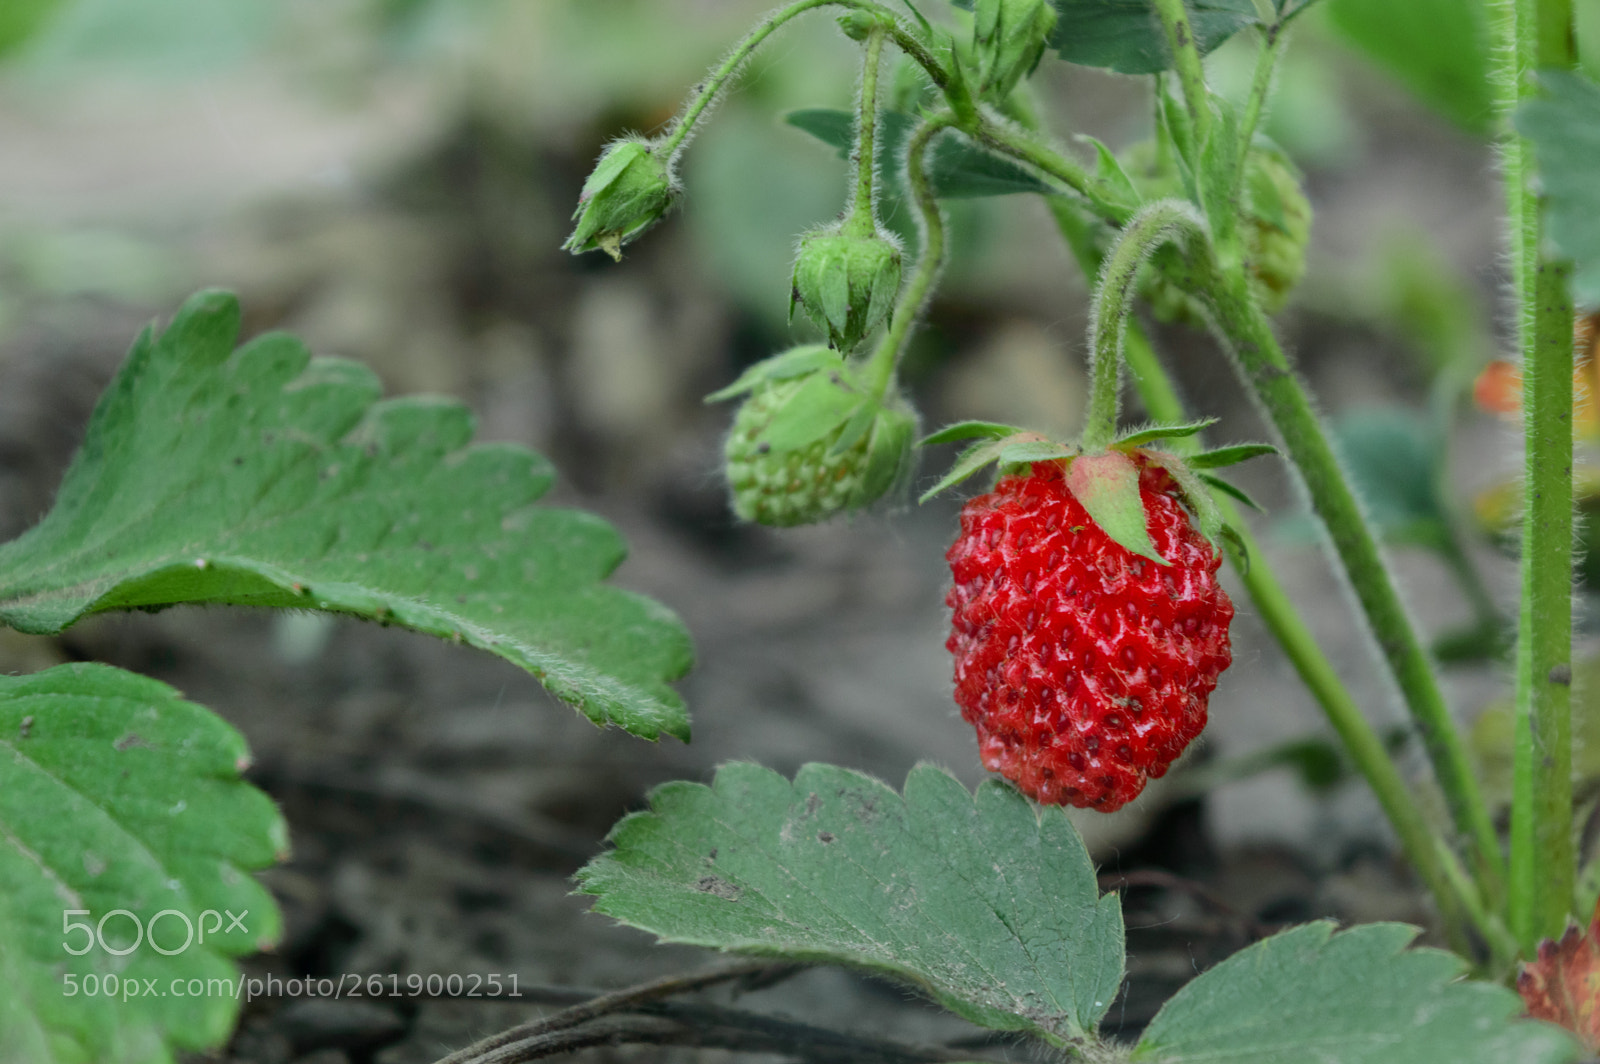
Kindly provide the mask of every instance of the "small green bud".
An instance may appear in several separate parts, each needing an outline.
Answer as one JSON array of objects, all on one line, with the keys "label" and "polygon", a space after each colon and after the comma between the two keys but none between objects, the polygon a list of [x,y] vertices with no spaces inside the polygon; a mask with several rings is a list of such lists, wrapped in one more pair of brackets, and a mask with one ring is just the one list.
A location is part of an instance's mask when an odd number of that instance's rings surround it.
[{"label": "small green bud", "polygon": [[864,42],[874,30],[884,25],[882,20],[872,13],[861,11],[852,11],[838,16],[837,21],[843,33],[853,41]]},{"label": "small green bud", "polygon": [[977,62],[979,94],[997,103],[1004,101],[1020,81],[1031,75],[1038,65],[1056,27],[1059,15],[1050,0],[976,0],[973,6],[973,53]]},{"label": "small green bud", "polygon": [[647,140],[632,138],[613,142],[605,150],[583,188],[574,217],[576,228],[563,246],[574,254],[599,249],[620,260],[621,248],[649,228],[669,210],[679,192],[666,160]]},{"label": "small green bud", "polygon": [[798,304],[827,334],[833,346],[842,352],[848,352],[890,315],[900,288],[902,257],[898,244],[880,232],[850,236],[848,226],[820,230],[803,236],[793,270],[790,315]]},{"label": "small green bud", "polygon": [[[743,519],[779,528],[814,523],[870,505],[908,477],[917,422],[909,407],[897,397],[880,402],[864,392],[843,360],[827,348],[798,348],[767,363],[777,368],[765,376],[758,368],[730,390],[750,391],[737,414],[725,447],[726,472],[735,513]],[[818,367],[792,376],[791,368],[809,365]]]}]

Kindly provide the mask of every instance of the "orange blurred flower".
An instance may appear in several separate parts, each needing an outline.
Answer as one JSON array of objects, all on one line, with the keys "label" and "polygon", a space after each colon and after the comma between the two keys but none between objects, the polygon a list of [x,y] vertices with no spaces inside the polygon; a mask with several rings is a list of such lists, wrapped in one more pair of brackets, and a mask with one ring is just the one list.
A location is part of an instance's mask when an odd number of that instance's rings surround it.
[{"label": "orange blurred flower", "polygon": [[[1574,330],[1575,362],[1573,372],[1573,430],[1575,435],[1590,437],[1600,436],[1600,412],[1597,408],[1596,397],[1600,390],[1597,386],[1597,349],[1600,345],[1600,313],[1576,319]],[[1519,366],[1503,360],[1495,360],[1487,365],[1475,381],[1474,397],[1478,406],[1487,411],[1511,417],[1521,414],[1522,376]]]}]

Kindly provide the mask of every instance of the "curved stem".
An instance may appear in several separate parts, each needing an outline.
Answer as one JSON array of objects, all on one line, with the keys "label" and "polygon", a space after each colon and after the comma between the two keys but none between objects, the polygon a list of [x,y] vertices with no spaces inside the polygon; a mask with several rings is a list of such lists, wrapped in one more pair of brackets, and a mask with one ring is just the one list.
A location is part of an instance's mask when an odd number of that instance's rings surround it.
[{"label": "curved stem", "polygon": [[858,110],[858,125],[855,156],[856,167],[854,201],[845,228],[860,236],[872,236],[878,231],[874,205],[876,180],[875,157],[878,117],[878,85],[882,51],[886,33],[881,26],[870,31],[865,45]]},{"label": "curved stem", "polygon": [[1513,763],[1509,913],[1512,930],[1528,956],[1541,938],[1560,935],[1572,904],[1575,875],[1571,776],[1572,502],[1572,372],[1574,307],[1568,284],[1571,264],[1551,259],[1541,251],[1546,223],[1532,178],[1532,153],[1527,141],[1508,127],[1514,108],[1540,91],[1530,75],[1537,68],[1576,66],[1573,0],[1498,0],[1494,14],[1498,41],[1495,89],[1507,128],[1502,145],[1523,371],[1525,465],[1521,568],[1522,591],[1516,654],[1516,714]]},{"label": "curved stem", "polygon": [[944,218],[926,172],[926,154],[934,138],[956,121],[953,114],[946,112],[926,119],[917,129],[908,142],[906,162],[908,184],[921,221],[921,249],[917,267],[894,309],[889,326],[866,365],[865,380],[870,393],[880,398],[891,388],[897,364],[916,320],[930,295],[943,262],[946,244]]},{"label": "curved stem", "polygon": [[937,60],[892,11],[870,0],[797,0],[765,16],[750,33],[733,48],[697,88],[690,101],[662,142],[661,149],[669,159],[680,151],[700,119],[750,55],[778,29],[799,15],[825,6],[840,6],[868,12],[877,17],[897,46],[926,70],[935,84],[944,91],[949,85],[949,76]]},{"label": "curved stem", "polygon": [[982,145],[1024,163],[1053,178],[1084,197],[1099,216],[1116,225],[1124,224],[1133,213],[1131,208],[1115,202],[1101,181],[1080,164],[1037,140],[1031,133],[1011,128],[981,116],[979,125],[972,133],[973,138]]},{"label": "curved stem", "polygon": [[1163,243],[1186,236],[1205,238],[1204,225],[1190,203],[1168,198],[1145,207],[1123,231],[1106,259],[1097,283],[1090,325],[1092,367],[1090,402],[1082,444],[1087,453],[1106,449],[1115,437],[1123,342],[1139,271],[1152,253]]},{"label": "curved stem", "polygon": [[1155,0],[1155,7],[1165,29],[1175,68],[1195,131],[1197,143],[1202,144],[1207,140],[1211,129],[1212,117],[1201,57],[1186,10],[1184,0]]},{"label": "curved stem", "polygon": [[[1460,940],[1460,916],[1473,910],[1459,898],[1458,884],[1443,863],[1455,860],[1453,852],[1441,846],[1387,747],[1367,719],[1299,614],[1251,532],[1229,500],[1217,498],[1225,520],[1238,532],[1245,557],[1230,552],[1230,559],[1266,628],[1271,632],[1321,709],[1379,802],[1420,879],[1433,896],[1453,942]],[[1149,417],[1158,423],[1179,424],[1192,420],[1137,319],[1128,321],[1123,354],[1135,389]],[[1085,239],[1083,217],[1077,205],[1062,196],[1047,200],[1063,236],[1089,277],[1100,269],[1099,252],[1092,239]],[[1168,440],[1166,446],[1182,454],[1200,448],[1199,436]],[[1481,921],[1475,921],[1487,940],[1493,938]]]},{"label": "curved stem", "polygon": [[1454,823],[1473,850],[1479,880],[1488,896],[1499,899],[1505,875],[1498,839],[1430,659],[1409,618],[1371,530],[1304,389],[1290,367],[1266,317],[1257,305],[1242,271],[1223,275],[1209,258],[1192,254],[1188,262],[1195,273],[1185,287],[1208,302],[1221,340],[1234,358],[1238,371],[1271,418],[1325,528],[1419,730]]}]

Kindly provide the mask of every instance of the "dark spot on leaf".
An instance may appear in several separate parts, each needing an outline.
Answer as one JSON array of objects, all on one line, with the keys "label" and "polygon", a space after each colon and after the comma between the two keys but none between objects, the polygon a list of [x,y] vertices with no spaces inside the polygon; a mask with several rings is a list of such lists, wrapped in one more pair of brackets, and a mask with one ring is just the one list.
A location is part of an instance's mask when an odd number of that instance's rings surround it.
[{"label": "dark spot on leaf", "polygon": [[805,815],[809,818],[815,816],[820,806],[820,798],[814,791],[808,795],[806,803]]},{"label": "dark spot on leaf", "polygon": [[1550,669],[1548,676],[1548,682],[1563,686],[1570,686],[1572,682],[1572,671],[1570,665],[1564,664],[1558,664]]},{"label": "dark spot on leaf", "polygon": [[817,837],[819,842],[826,844],[834,841],[836,837],[833,833],[825,831],[819,832]]},{"label": "dark spot on leaf", "polygon": [[700,892],[712,894],[727,901],[738,901],[742,894],[742,889],[733,883],[713,875],[706,875],[697,880],[695,884],[695,889]]},{"label": "dark spot on leaf", "polygon": [[114,742],[114,749],[120,752],[134,747],[140,747],[151,748],[151,744],[136,733],[129,732]]}]

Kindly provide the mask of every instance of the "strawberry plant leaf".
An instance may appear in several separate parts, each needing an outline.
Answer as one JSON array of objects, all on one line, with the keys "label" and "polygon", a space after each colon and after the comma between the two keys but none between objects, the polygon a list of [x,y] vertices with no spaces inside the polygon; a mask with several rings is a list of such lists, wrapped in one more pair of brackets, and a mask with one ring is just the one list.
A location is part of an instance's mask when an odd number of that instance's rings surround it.
[{"label": "strawberry plant leaf", "polygon": [[1034,1032],[1059,1043],[1092,1033],[1117,993],[1123,974],[1122,918],[1116,894],[1099,895],[1093,867],[1077,833],[1060,807],[1036,807],[1009,785],[990,780],[974,794],[939,768],[923,765],[911,770],[903,797],[881,781],[846,769],[813,763],[802,768],[792,784],[770,769],[739,762],[721,768],[712,786],[671,782],[652,793],[650,811],[628,816],[611,831],[612,849],[579,872],[580,891],[598,896],[594,909],[667,940],[743,953],[858,966],[909,982],[961,1017],[993,1029]]},{"label": "strawberry plant leaf", "polygon": [[999,452],[996,460],[1003,465],[1023,465],[1039,462],[1075,457],[1079,452],[1077,448],[1046,440],[1023,440],[1007,443]]},{"label": "strawberry plant leaf", "polygon": [[1539,75],[1548,97],[1527,102],[1517,114],[1517,128],[1532,140],[1539,167],[1539,178],[1548,203],[1550,239],[1576,263],[1572,281],[1575,298],[1586,307],[1600,306],[1600,185],[1593,179],[1600,162],[1600,86],[1581,76],[1563,71],[1547,71]]},{"label": "strawberry plant leaf", "polygon": [[1222,468],[1237,464],[1253,458],[1280,453],[1276,447],[1266,444],[1240,444],[1213,449],[1185,458],[1186,462],[1194,469],[1209,469]]},{"label": "strawberry plant leaf", "polygon": [[1193,437],[1219,420],[1213,417],[1177,425],[1154,425],[1129,432],[1120,436],[1116,441],[1118,448],[1131,448],[1166,439]]},{"label": "strawberry plant leaf", "polygon": [[[927,169],[928,176],[936,195],[941,198],[976,198],[1024,193],[1049,193],[1053,189],[1019,166],[975,146],[963,138],[947,135],[935,141]],[[812,107],[786,113],[784,120],[836,149],[841,158],[847,158],[853,148],[855,115],[850,111]],[[879,156],[886,160],[903,160],[906,139],[919,121],[915,116],[893,111],[885,111],[879,115]],[[902,184],[896,171],[896,188]]]},{"label": "strawberry plant leaf", "polygon": [[1265,512],[1264,508],[1255,500],[1240,488],[1221,478],[1211,474],[1201,473],[1198,478],[1212,488],[1230,497],[1240,503],[1259,512]]},{"label": "strawberry plant leaf", "polygon": [[1095,522],[1116,542],[1130,552],[1150,559],[1162,565],[1171,564],[1160,556],[1149,536],[1148,521],[1139,486],[1139,472],[1133,461],[1120,451],[1109,451],[1102,454],[1083,456],[1073,461],[1067,472],[1067,486]]},{"label": "strawberry plant leaf", "polygon": [[929,446],[978,438],[1002,438],[1018,434],[1024,430],[1017,427],[998,423],[973,420],[969,420],[948,425],[924,438],[919,442],[919,446]]},{"label": "strawberry plant leaf", "polygon": [[720,402],[751,391],[763,383],[788,379],[819,371],[835,371],[844,369],[844,358],[835,350],[824,345],[804,345],[757,363],[749,367],[727,386],[706,396],[704,401],[708,403]]},{"label": "strawberry plant leaf", "polygon": [[1385,0],[1329,0],[1325,6],[1329,21],[1349,42],[1390,73],[1423,102],[1471,133],[1487,134],[1495,115],[1490,81],[1491,53],[1488,10],[1484,0],[1408,0],[1404,4]]},{"label": "strawberry plant leaf", "polygon": [[[1152,74],[1171,68],[1169,49],[1152,0],[1054,0],[1060,17],[1051,43],[1063,59],[1076,64],[1108,68],[1126,74]],[[1190,0],[1187,6],[1196,41],[1202,54],[1209,53],[1242,29],[1259,21],[1253,0]]]},{"label": "strawberry plant leaf", "polygon": [[1402,1060],[1408,1064],[1553,1064],[1575,1060],[1578,1046],[1559,1028],[1515,1019],[1521,1002],[1503,986],[1461,980],[1465,962],[1437,948],[1406,949],[1418,930],[1398,923],[1364,924],[1336,934],[1332,923],[1321,922],[1290,929],[1240,951],[1188,983],[1157,1013],[1134,1052],[1132,1060],[1157,1064],[1184,1064],[1203,1061],[1239,1064],[1393,1064]]},{"label": "strawberry plant leaf", "polygon": [[175,1049],[202,1049],[225,1042],[238,1011],[237,972],[230,958],[271,945],[280,934],[280,918],[270,895],[249,873],[285,856],[286,828],[272,801],[239,778],[249,758],[242,737],[220,718],[159,682],[106,666],[79,663],[20,677],[0,676],[0,981],[0,1060],[48,1064],[168,1064]]},{"label": "strawberry plant leaf", "polygon": [[0,548],[0,622],[30,633],[56,633],[91,612],[189,603],[236,604],[338,611],[469,643],[519,664],[598,724],[614,723],[641,737],[689,734],[683,702],[667,684],[687,671],[693,652],[678,619],[658,603],[601,583],[626,553],[613,528],[582,512],[533,505],[550,487],[553,471],[541,456],[512,445],[469,445],[473,419],[454,401],[420,398],[376,402],[379,387],[372,373],[352,362],[312,358],[292,336],[266,335],[234,351],[240,311],[232,295],[210,291],[191,298],[160,337],[147,329],[103,397],[52,509],[35,528]]},{"label": "strawberry plant leaf", "polygon": [[919,502],[923,502],[968,479],[987,465],[997,460],[1007,441],[1003,438],[976,443],[959,456],[944,477],[919,497]]}]

